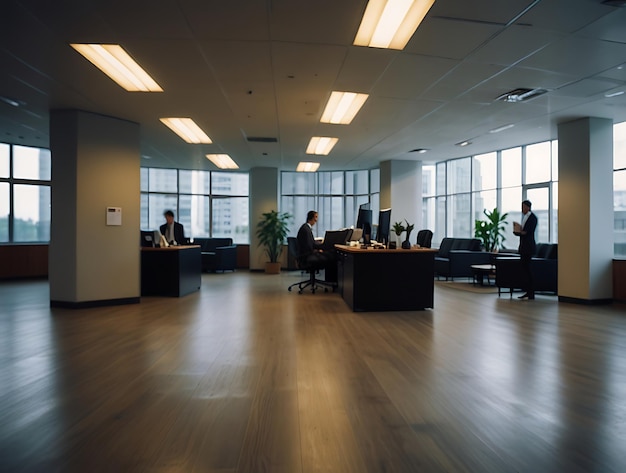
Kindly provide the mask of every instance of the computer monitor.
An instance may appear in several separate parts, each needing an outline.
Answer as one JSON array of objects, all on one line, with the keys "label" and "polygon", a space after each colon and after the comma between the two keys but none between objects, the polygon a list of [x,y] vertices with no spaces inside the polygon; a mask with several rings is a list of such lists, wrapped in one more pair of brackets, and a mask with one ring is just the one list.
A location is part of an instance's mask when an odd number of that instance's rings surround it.
[{"label": "computer monitor", "polygon": [[391,213],[391,207],[386,209],[382,209],[379,211],[378,228],[376,238],[377,243],[388,243],[389,241]]},{"label": "computer monitor", "polygon": [[358,213],[356,228],[360,228],[363,229],[363,235],[365,239],[369,241],[370,236],[371,238],[372,222],[372,210],[363,208],[360,207]]},{"label": "computer monitor", "polygon": [[158,247],[160,242],[160,238],[161,236],[160,231],[156,230],[141,230],[140,245],[142,247]]}]

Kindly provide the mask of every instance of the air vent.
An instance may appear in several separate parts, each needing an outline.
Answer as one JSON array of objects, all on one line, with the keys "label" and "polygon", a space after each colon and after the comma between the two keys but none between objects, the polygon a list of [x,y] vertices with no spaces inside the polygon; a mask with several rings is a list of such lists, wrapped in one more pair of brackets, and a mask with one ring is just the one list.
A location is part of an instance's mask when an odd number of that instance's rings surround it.
[{"label": "air vent", "polygon": [[278,142],[278,139],[274,137],[248,137],[246,138],[248,142],[265,143],[274,143]]},{"label": "air vent", "polygon": [[537,89],[519,88],[503,94],[496,98],[496,100],[502,101],[510,103],[517,103],[530,100],[531,99],[544,94],[548,91],[544,89]]}]

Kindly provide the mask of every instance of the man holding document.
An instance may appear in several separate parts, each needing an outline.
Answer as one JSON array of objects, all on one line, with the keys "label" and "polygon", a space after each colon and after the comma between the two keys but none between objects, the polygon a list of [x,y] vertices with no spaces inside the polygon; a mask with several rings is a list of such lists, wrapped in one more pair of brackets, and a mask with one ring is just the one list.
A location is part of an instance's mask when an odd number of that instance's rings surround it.
[{"label": "man holding document", "polygon": [[520,237],[519,251],[522,269],[525,274],[526,287],[522,288],[526,292],[521,296],[518,297],[521,299],[527,299],[531,300],[535,299],[533,280],[531,270],[531,260],[536,250],[535,233],[537,222],[537,217],[531,211],[532,203],[528,200],[522,201],[522,211],[523,217],[521,223],[513,222],[513,233]]}]

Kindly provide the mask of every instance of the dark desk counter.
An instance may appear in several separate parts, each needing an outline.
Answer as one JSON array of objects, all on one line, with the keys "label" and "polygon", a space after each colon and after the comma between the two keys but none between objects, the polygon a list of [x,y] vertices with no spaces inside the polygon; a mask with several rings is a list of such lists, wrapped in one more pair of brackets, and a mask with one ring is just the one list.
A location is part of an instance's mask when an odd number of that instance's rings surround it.
[{"label": "dark desk counter", "polygon": [[407,249],[364,249],[342,245],[336,245],[338,253],[338,276],[339,290],[343,298],[353,311],[376,311],[419,310],[433,307],[434,291],[434,256],[438,251],[434,249],[419,248]]},{"label": "dark desk counter", "polygon": [[165,248],[141,248],[141,296],[151,295],[180,297],[199,290],[201,283],[201,253],[199,245],[187,245],[183,246],[172,246]]}]

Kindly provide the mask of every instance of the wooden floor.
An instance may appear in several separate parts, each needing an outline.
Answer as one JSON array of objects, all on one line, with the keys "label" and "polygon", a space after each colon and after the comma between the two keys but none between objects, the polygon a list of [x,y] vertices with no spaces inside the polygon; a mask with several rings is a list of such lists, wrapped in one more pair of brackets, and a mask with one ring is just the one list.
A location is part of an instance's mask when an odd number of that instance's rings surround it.
[{"label": "wooden floor", "polygon": [[287,292],[286,287],[301,276],[295,272],[275,276],[241,271],[234,273],[203,275],[201,292],[181,298],[143,298],[141,304],[81,310],[49,309],[48,281],[0,282],[0,472],[278,472],[282,473],[453,472],[626,472],[626,307],[622,305],[587,307],[557,302],[555,297],[539,295],[534,302],[463,291],[442,284],[435,287],[435,309],[416,312],[351,313],[338,294]]}]

